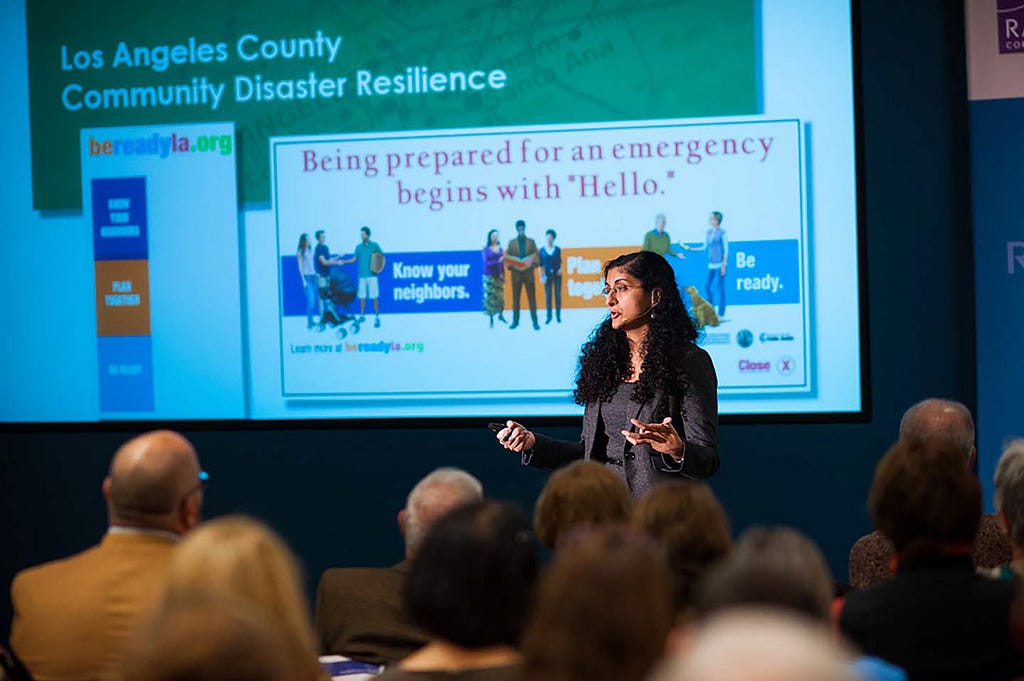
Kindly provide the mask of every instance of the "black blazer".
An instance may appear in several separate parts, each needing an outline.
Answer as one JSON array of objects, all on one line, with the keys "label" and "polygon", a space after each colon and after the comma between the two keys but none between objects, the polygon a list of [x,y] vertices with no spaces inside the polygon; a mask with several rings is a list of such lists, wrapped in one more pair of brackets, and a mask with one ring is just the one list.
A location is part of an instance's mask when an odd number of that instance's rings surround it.
[{"label": "black blazer", "polygon": [[[695,345],[691,345],[684,359],[688,384],[679,386],[671,395],[660,395],[637,406],[636,418],[645,423],[659,422],[668,416],[686,444],[682,466],[670,457],[656,452],[649,445],[627,446],[620,452],[609,452],[604,432],[599,432],[599,404],[587,404],[584,411],[582,435],[580,442],[562,441],[535,433],[536,443],[534,449],[523,453],[522,463],[550,471],[579,459],[589,459],[623,466],[626,480],[634,497],[642,496],[660,481],[668,479],[691,478],[703,479],[711,476],[720,467],[717,440],[717,377],[710,357],[707,352]],[[623,429],[636,430],[632,424],[625,423]]]},{"label": "black blazer", "polygon": [[1012,678],[1016,657],[1011,635],[1012,608],[1017,586],[1015,582],[976,575],[970,556],[945,556],[904,562],[892,579],[869,589],[847,593],[839,622],[842,632],[866,654],[882,658],[906,670],[910,680],[983,680]]}]

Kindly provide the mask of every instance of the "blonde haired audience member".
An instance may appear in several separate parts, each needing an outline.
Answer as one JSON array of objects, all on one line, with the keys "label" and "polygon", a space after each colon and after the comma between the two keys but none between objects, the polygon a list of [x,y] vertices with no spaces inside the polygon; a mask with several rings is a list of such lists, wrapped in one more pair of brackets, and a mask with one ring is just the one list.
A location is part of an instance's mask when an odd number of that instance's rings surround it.
[{"label": "blonde haired audience member", "polygon": [[121,672],[121,681],[178,681],[184,679],[191,681],[287,681],[294,678],[286,645],[266,615],[237,602],[206,595],[198,598],[181,598],[158,609],[153,619],[141,628],[127,649]]},{"label": "blonde haired audience member", "polygon": [[302,591],[299,566],[291,551],[279,536],[261,522],[245,516],[229,516],[205,523],[195,530],[182,542],[169,565],[166,598],[167,604],[209,595],[216,595],[236,599],[267,615],[268,619],[275,625],[289,655],[291,677],[305,681],[324,677],[319,663],[309,610]]},{"label": "blonde haired audience member", "polygon": [[673,657],[652,677],[652,681],[854,681],[856,677],[851,666],[852,656],[845,647],[834,643],[827,627],[796,615],[777,610],[735,609],[715,616],[697,630],[687,650]]}]

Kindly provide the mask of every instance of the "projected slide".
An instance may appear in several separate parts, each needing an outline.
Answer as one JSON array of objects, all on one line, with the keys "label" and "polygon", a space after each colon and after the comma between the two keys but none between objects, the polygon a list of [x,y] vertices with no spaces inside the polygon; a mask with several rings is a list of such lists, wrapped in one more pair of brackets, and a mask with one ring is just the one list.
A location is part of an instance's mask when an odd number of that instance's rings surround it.
[{"label": "projected slide", "polygon": [[2,10],[1,37],[21,57],[0,63],[11,105],[0,111],[10,142],[0,149],[11,178],[0,187],[5,212],[0,263],[11,282],[35,281],[40,265],[25,255],[25,234],[45,234],[46,272],[57,272],[59,324],[39,323],[39,302],[10,295],[9,333],[0,339],[0,422],[136,420],[562,416],[581,413],[571,399],[580,347],[606,315],[602,263],[640,248],[664,255],[718,373],[721,414],[855,412],[861,409],[855,173],[850,8],[845,0],[796,6],[781,0],[646,2],[524,0],[496,5],[444,0],[425,6],[380,1],[301,7],[263,0],[240,6],[182,0],[171,10],[32,0]]},{"label": "projected slide", "polygon": [[[800,126],[798,121],[767,121],[741,124],[629,126],[515,130],[478,129],[416,135],[275,138],[272,142],[275,214],[282,265],[282,369],[284,394],[354,397],[474,395],[485,405],[491,397],[523,392],[521,409],[528,409],[533,396],[567,397],[567,378],[581,342],[601,319],[604,310],[602,263],[615,255],[640,249],[660,216],[681,291],[693,305],[711,306],[702,298],[710,270],[703,246],[711,211],[721,214],[729,235],[728,273],[715,286],[716,306],[704,320],[705,340],[728,337],[725,328],[773,323],[789,337],[789,366],[760,367],[729,352],[731,344],[711,345],[723,392],[807,389],[803,277],[803,237]],[[498,244],[508,253],[516,248],[516,221],[526,222],[526,235],[546,251],[549,228],[564,260],[556,297],[533,268],[527,273],[535,300],[523,306],[521,329],[494,328],[485,309],[483,272],[489,233],[496,230]],[[313,238],[322,234],[324,251],[340,264],[330,267],[330,284],[315,301],[316,310],[332,309],[333,323],[314,326],[305,312],[310,287],[303,286],[296,252],[302,235]],[[355,253],[362,248],[362,227],[387,261],[380,272],[361,271]],[[459,352],[458,371],[437,371],[469,339],[485,344],[486,352]],[[538,308],[546,315],[548,296],[559,315],[532,329]],[[509,261],[502,289],[511,289],[513,275]],[[530,381],[508,367],[530,366]]]}]

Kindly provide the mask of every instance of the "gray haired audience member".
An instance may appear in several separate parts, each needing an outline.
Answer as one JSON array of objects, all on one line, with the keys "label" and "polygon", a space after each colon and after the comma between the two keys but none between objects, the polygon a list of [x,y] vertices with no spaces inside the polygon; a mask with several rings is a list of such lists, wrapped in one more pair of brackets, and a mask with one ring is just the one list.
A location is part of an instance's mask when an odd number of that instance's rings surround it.
[{"label": "gray haired audience member", "polygon": [[945,399],[931,398],[914,404],[904,414],[901,420],[899,430],[899,439],[910,444],[930,447],[962,454],[966,467],[972,468],[976,457],[974,421],[968,408],[960,402]]},{"label": "gray haired audience member", "polygon": [[[803,533],[788,527],[754,527],[741,535],[731,556],[711,572],[698,597],[698,611],[705,619],[714,618],[724,612],[737,609],[764,609],[804,618],[823,627],[832,627],[833,582],[827,562],[816,544]],[[852,661],[858,680],[863,681],[894,681],[907,679],[903,671],[880,659],[863,657]],[[850,659],[844,649],[843,658]],[[794,678],[814,678],[798,675]]]},{"label": "gray haired audience member", "polygon": [[652,676],[652,681],[853,681],[858,679],[851,665],[853,657],[844,645],[834,643],[827,627],[798,616],[778,611],[736,609],[715,616],[697,630],[687,649],[673,656]]},{"label": "gray haired audience member", "polygon": [[429,474],[414,486],[407,498],[406,506],[398,515],[398,523],[404,539],[407,559],[412,559],[423,540],[427,532],[438,519],[458,506],[481,500],[483,496],[482,484],[475,477],[460,469],[452,467],[442,467]]},{"label": "gray haired audience member", "polygon": [[405,560],[386,568],[330,568],[321,577],[317,596],[316,629],[321,651],[327,654],[336,654],[376,664],[388,664],[400,659],[427,643],[430,635],[412,624],[402,605],[402,597],[410,567],[427,533],[437,520],[458,507],[481,500],[483,495],[482,485],[475,477],[460,469],[445,466],[434,471],[418,482],[409,494],[405,507],[398,514],[398,524],[405,543]]},{"label": "gray haired audience member", "polygon": [[831,575],[825,559],[813,541],[796,529],[785,527],[755,527],[748,530],[741,535],[731,556],[711,571],[699,592],[697,599],[697,612],[703,617],[734,607],[775,607],[801,614],[825,624],[830,617],[833,588]]},{"label": "gray haired audience member", "polygon": [[1014,439],[1005,446],[997,465],[994,478],[994,503],[1001,525],[1009,540],[1012,553],[1012,561],[994,570],[998,576],[1007,579],[1012,579],[1024,576],[1024,439]]},{"label": "gray haired audience member", "polygon": [[[973,469],[976,458],[974,421],[968,408],[960,402],[944,399],[930,398],[914,404],[904,414],[900,423],[899,440],[916,448],[943,451],[962,460],[965,469]],[[868,588],[891,578],[894,550],[891,542],[877,530],[858,539],[851,549],[849,557],[850,584],[856,588]],[[994,568],[1009,562],[1011,558],[1010,546],[1000,527],[998,516],[992,513],[982,516],[975,539],[972,557],[977,567]]]},{"label": "gray haired audience member", "polygon": [[406,583],[405,600],[411,619],[432,635],[429,643],[386,670],[380,679],[386,681],[442,678],[481,681],[518,681],[521,677],[521,656],[517,649],[531,599],[533,585],[538,571],[538,547],[525,512],[513,505],[491,501],[482,501],[459,507],[437,521],[422,543]]}]

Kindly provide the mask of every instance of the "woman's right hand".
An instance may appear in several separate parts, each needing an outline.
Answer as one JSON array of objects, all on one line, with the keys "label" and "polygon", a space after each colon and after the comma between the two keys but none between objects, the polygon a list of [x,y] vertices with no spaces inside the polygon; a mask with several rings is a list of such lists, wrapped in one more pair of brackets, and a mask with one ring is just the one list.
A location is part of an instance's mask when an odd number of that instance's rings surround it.
[{"label": "woman's right hand", "polygon": [[536,443],[536,439],[533,433],[520,424],[509,419],[506,423],[506,427],[497,433],[496,437],[503,447],[512,451],[521,452],[532,449]]}]

